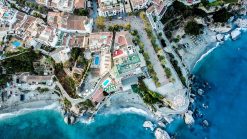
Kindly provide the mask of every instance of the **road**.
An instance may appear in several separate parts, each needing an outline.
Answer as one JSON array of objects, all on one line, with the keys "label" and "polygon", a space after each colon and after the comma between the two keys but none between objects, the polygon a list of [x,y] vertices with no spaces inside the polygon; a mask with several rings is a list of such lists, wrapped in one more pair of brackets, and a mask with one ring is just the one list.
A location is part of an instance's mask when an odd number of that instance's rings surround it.
[{"label": "road", "polygon": [[62,95],[68,100],[71,102],[72,106],[73,107],[77,105],[79,103],[84,101],[86,100],[81,98],[75,99],[70,97],[59,82],[57,82],[59,81],[55,82],[57,86],[58,86],[61,91]]}]

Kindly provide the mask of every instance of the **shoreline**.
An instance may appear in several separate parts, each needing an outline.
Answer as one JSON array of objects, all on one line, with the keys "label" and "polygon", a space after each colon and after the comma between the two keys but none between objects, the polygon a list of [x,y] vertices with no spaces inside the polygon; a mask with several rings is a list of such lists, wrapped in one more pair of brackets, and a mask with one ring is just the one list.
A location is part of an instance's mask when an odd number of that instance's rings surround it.
[{"label": "shoreline", "polygon": [[27,102],[20,104],[15,105],[10,107],[5,108],[0,111],[0,119],[8,118],[18,116],[23,114],[30,113],[34,111],[45,110],[58,110],[58,111],[62,108],[57,100],[41,100],[39,101]]},{"label": "shoreline", "polygon": [[[191,65],[193,65],[192,68],[191,70],[190,68],[190,72],[194,71],[193,70],[200,61],[201,61],[217,48],[221,46],[227,41],[237,41],[235,40],[234,40],[230,37],[230,33],[231,32],[227,33],[224,35],[225,39],[223,41],[219,42],[220,41],[213,42],[207,46],[205,47],[212,46],[210,47],[209,48],[204,50],[201,54],[198,54],[198,58],[195,58],[195,62],[192,63],[195,63]],[[247,33],[247,28],[243,27],[238,27],[236,28],[240,29],[241,34],[238,38],[237,40],[240,39],[241,39],[242,32],[243,33]]]}]

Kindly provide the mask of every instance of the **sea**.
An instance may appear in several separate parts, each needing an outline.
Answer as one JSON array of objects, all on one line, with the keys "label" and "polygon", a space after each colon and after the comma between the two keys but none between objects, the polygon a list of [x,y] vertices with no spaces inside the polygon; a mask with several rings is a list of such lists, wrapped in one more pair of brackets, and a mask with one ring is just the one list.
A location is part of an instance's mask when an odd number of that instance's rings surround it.
[{"label": "sea", "polygon": [[[192,125],[186,125],[182,117],[177,116],[174,121],[167,126],[166,129],[171,136],[177,139],[246,139],[247,135],[247,33],[243,32],[240,38],[234,41],[230,39],[214,48],[211,52],[204,56],[204,58],[197,62],[192,72],[195,76],[195,81],[192,87],[195,101],[189,108],[194,112],[195,123]],[[88,123],[80,122],[73,125],[68,125],[64,123],[63,118],[59,112],[55,110],[38,110],[30,112],[17,115],[19,116],[2,117],[0,116],[0,139],[84,139],[132,139],[136,138],[143,139],[154,139],[154,133],[149,129],[142,128],[143,122],[150,119],[149,117],[142,114],[124,112],[126,113],[118,113],[100,114],[96,116],[94,120]],[[197,90],[200,89],[204,90],[203,95],[198,95]],[[208,125],[202,123],[206,120]]]}]

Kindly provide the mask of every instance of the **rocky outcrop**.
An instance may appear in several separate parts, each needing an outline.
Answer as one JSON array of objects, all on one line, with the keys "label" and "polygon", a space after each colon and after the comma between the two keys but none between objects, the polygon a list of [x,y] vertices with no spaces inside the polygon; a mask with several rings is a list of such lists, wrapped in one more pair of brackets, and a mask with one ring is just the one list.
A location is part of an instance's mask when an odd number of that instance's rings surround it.
[{"label": "rocky outcrop", "polygon": [[153,131],[154,130],[154,126],[151,121],[145,121],[143,124],[144,129],[145,128],[149,128]]},{"label": "rocky outcrop", "polygon": [[238,19],[234,22],[238,27],[243,28],[247,28],[247,19]]},{"label": "rocky outcrop", "polygon": [[160,128],[158,128],[156,129],[154,134],[155,134],[156,139],[170,139],[170,137],[168,133]]},{"label": "rocky outcrop", "polygon": [[207,120],[203,120],[202,124],[204,127],[208,127],[209,126],[209,122]]},{"label": "rocky outcrop", "polygon": [[238,39],[240,37],[241,33],[240,29],[238,28],[234,30],[231,32],[231,38],[234,40]]},{"label": "rocky outcrop", "polygon": [[189,112],[185,113],[185,123],[190,125],[194,123],[194,118],[192,116],[193,112],[191,111],[187,111]]},{"label": "rocky outcrop", "polygon": [[221,34],[217,34],[216,37],[217,41],[220,41],[218,42],[224,41],[224,35]]}]

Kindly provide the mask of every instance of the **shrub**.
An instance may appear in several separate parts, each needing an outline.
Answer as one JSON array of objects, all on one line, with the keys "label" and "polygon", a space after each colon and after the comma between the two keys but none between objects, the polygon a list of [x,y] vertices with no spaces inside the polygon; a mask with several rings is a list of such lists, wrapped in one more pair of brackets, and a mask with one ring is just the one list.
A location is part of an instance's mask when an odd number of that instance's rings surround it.
[{"label": "shrub", "polygon": [[193,35],[198,35],[202,33],[203,26],[202,25],[197,23],[196,21],[192,20],[190,21],[185,25],[184,29],[186,34]]}]

